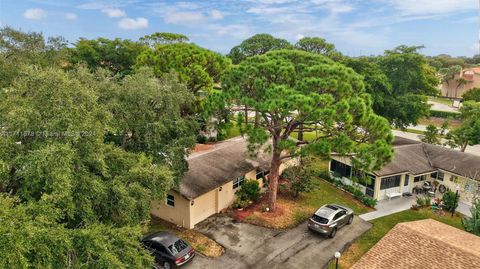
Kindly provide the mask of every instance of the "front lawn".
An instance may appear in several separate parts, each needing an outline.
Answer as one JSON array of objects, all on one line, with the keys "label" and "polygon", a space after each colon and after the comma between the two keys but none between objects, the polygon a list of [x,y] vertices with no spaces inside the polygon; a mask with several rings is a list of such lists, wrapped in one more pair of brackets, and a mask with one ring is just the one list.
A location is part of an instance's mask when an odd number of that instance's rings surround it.
[{"label": "front lawn", "polygon": [[280,191],[277,201],[277,208],[276,212],[263,212],[268,204],[268,199],[262,199],[253,209],[243,221],[257,225],[275,229],[284,229],[293,227],[301,223],[307,219],[321,206],[328,203],[334,203],[347,206],[354,210],[355,214],[362,214],[374,210],[362,204],[351,195],[337,188],[323,179],[316,178],[314,182],[318,188],[311,192],[302,194],[298,197],[294,198]]},{"label": "front lawn", "polygon": [[224,248],[215,241],[204,235],[192,229],[188,229],[180,227],[166,221],[159,219],[152,219],[148,228],[146,234],[162,231],[166,231],[174,234],[186,241],[198,252],[208,257],[212,257],[213,258],[221,256],[224,252]]},{"label": "front lawn", "polygon": [[452,217],[448,213],[444,216],[440,216],[432,212],[431,208],[423,208],[417,211],[413,210],[407,210],[370,221],[373,225],[372,229],[371,229],[355,240],[351,246],[343,253],[339,261],[340,268],[349,268],[357,261],[387,233],[398,223],[413,221],[431,218],[454,227],[464,230],[461,223],[462,215],[457,213]]}]

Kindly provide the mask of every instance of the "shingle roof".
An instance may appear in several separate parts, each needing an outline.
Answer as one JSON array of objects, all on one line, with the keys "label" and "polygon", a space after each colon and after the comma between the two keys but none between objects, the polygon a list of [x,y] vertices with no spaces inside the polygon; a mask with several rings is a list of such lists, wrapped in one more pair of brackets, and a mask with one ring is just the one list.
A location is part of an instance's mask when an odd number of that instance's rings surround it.
[{"label": "shingle roof", "polygon": [[269,156],[265,154],[261,154],[257,157],[250,156],[247,150],[247,141],[243,138],[234,138],[215,144],[213,149],[192,154],[188,159],[189,170],[184,176],[181,182],[178,190],[182,195],[188,199],[193,199],[218,187],[259,167],[265,169],[269,162]]},{"label": "shingle roof", "polygon": [[431,166],[425,153],[422,144],[413,144],[411,145],[405,145],[394,147],[394,155],[392,161],[379,170],[374,172],[377,176],[384,176],[408,172],[412,174],[419,174],[436,171],[436,169]]},{"label": "shingle roof", "polygon": [[378,171],[373,172],[379,176],[384,176],[408,172],[414,175],[431,172],[441,169],[462,176],[478,180],[480,180],[480,156],[475,155],[455,150],[440,146],[423,143],[406,139],[401,139],[397,141],[397,136],[394,143],[394,155],[393,160]]},{"label": "shingle roof", "polygon": [[402,268],[423,268],[427,269],[432,268],[480,268],[480,237],[474,235],[453,227],[431,219],[401,223],[399,223],[391,230],[354,265],[351,269]]}]

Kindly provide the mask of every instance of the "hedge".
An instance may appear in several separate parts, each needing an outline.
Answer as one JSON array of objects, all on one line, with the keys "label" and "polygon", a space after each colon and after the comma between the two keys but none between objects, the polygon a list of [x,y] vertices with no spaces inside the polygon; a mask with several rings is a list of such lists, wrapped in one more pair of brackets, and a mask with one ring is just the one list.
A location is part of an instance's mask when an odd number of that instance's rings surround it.
[{"label": "hedge", "polygon": [[436,110],[430,110],[430,116],[433,117],[446,118],[457,119],[461,119],[461,114],[457,112],[442,111]]}]

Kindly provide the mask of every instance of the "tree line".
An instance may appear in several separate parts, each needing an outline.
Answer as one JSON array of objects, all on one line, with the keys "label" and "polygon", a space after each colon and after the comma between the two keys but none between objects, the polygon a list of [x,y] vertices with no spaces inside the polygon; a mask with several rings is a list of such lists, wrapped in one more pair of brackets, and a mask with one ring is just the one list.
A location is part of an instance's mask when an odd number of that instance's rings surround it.
[{"label": "tree line", "polygon": [[[427,95],[434,95],[439,81],[430,59],[420,53],[421,47],[400,46],[377,56],[351,58],[344,55],[332,44],[319,37],[306,37],[293,44],[267,34],[258,34],[235,46],[226,56],[191,43],[186,35],[168,33],[155,33],[135,41],[124,39],[80,39],[71,45],[63,37],[45,38],[39,33],[26,33],[7,27],[0,29],[0,254],[0,268],[39,268],[147,268],[153,262],[152,257],[139,245],[138,240],[150,218],[150,201],[164,199],[167,191],[177,187],[188,166],[185,158],[196,142],[199,133],[213,118],[220,135],[231,121],[236,122],[247,137],[251,153],[267,148],[272,155],[269,182],[270,208],[275,211],[279,166],[284,159],[308,155],[328,157],[330,153],[355,154],[354,166],[363,171],[378,169],[392,158],[392,137],[390,125],[405,128],[428,114]],[[303,141],[302,132],[317,129],[319,136],[313,141]],[[242,107],[244,111],[232,116],[234,107]],[[291,139],[292,133],[298,133],[298,140]],[[256,115],[252,121],[249,111]]]}]

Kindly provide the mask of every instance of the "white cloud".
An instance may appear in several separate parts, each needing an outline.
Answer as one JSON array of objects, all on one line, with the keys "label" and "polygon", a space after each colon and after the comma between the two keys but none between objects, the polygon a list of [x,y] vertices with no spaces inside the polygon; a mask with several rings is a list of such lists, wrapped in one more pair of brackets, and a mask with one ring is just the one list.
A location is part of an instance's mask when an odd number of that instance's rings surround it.
[{"label": "white cloud", "polygon": [[211,19],[216,20],[220,20],[224,18],[224,17],[221,11],[217,10],[211,10],[209,13]]},{"label": "white cloud", "polygon": [[215,31],[218,36],[230,36],[237,39],[244,39],[248,37],[253,35],[253,33],[250,28],[246,25],[242,24],[232,24],[228,25],[213,25],[209,27],[214,31]]},{"label": "white cloud", "polygon": [[32,9],[27,9],[23,14],[23,16],[27,19],[35,20],[39,20],[45,18],[46,18],[46,13],[43,9],[37,8],[30,8]]},{"label": "white cloud", "polygon": [[297,34],[295,38],[297,40],[299,40],[305,37],[303,34]]},{"label": "white cloud", "polygon": [[142,17],[139,17],[135,19],[129,18],[124,18],[119,21],[118,24],[120,28],[125,29],[131,30],[134,29],[140,29],[147,28],[149,24],[147,19]]},{"label": "white cloud", "polygon": [[114,8],[105,8],[101,10],[104,13],[109,17],[113,18],[124,17],[126,15],[125,11],[120,9]]},{"label": "white cloud", "polygon": [[78,16],[76,15],[78,14],[72,13],[68,12],[70,13],[65,13],[65,18],[68,20],[76,20]]},{"label": "white cloud", "polygon": [[471,0],[388,0],[394,7],[400,11],[402,15],[415,15],[438,14],[446,14],[461,11],[473,10],[478,9],[478,4]]},{"label": "white cloud", "polygon": [[200,12],[169,12],[165,15],[164,19],[166,23],[175,24],[185,24],[187,25],[192,24],[196,24],[200,23],[205,22],[207,18]]}]

